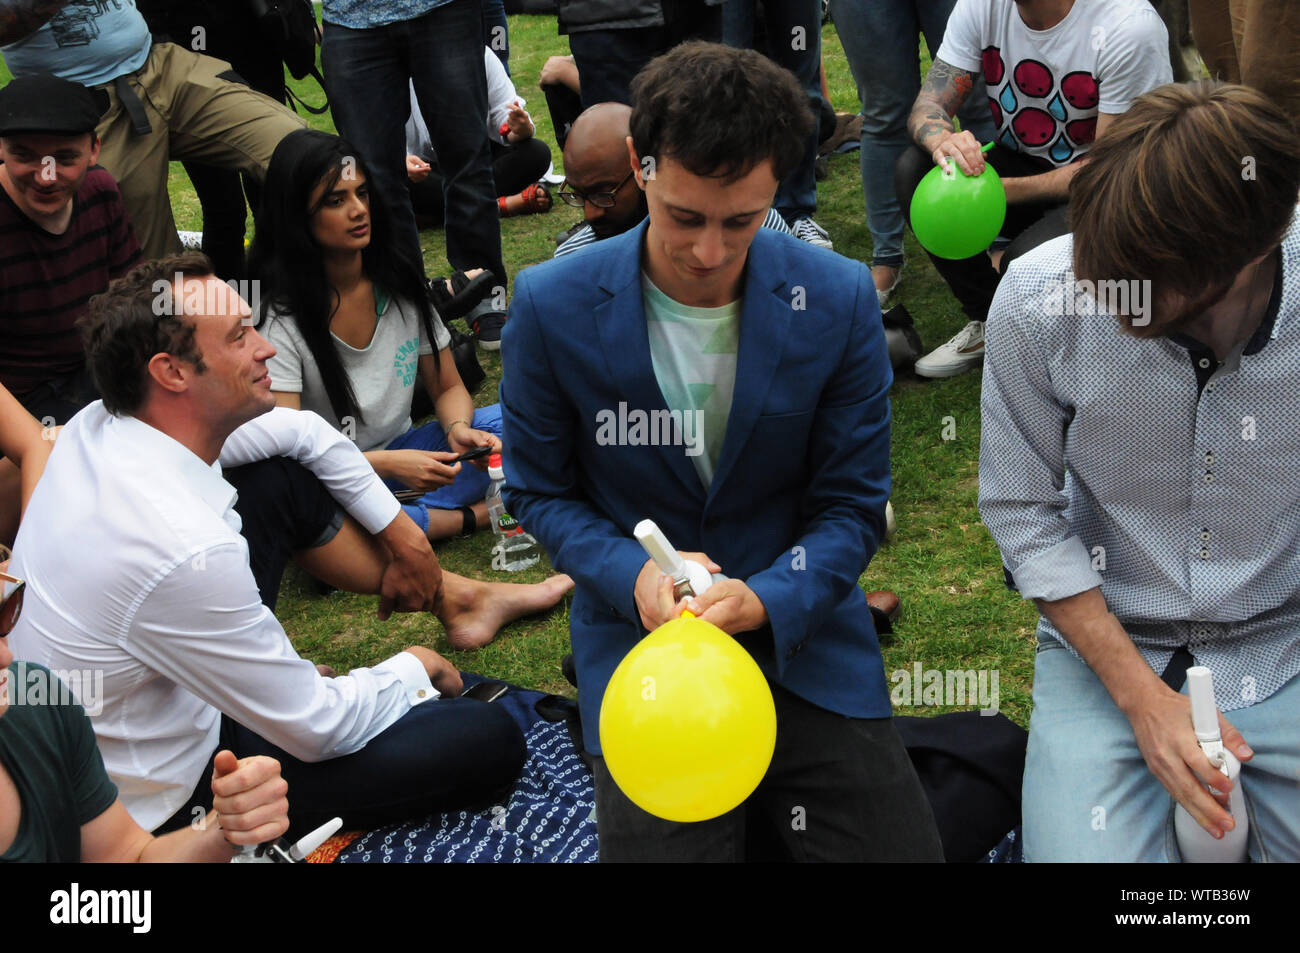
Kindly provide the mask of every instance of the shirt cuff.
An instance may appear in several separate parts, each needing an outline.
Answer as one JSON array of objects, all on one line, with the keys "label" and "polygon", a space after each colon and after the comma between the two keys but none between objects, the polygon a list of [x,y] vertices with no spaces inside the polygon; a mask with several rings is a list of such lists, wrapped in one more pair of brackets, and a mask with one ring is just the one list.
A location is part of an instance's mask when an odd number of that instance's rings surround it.
[{"label": "shirt cuff", "polygon": [[373,667],[374,671],[385,671],[397,676],[405,688],[408,701],[412,707],[440,697],[440,692],[433,686],[423,665],[415,655],[409,652],[403,651]]},{"label": "shirt cuff", "polygon": [[1011,572],[1022,598],[1056,601],[1102,586],[1102,577],[1092,566],[1088,551],[1077,536],[1072,536],[1020,565]]},{"label": "shirt cuff", "polygon": [[363,495],[346,508],[350,515],[354,518],[372,535],[377,535],[389,526],[401,511],[401,505],[388,487],[376,476],[371,486],[367,488]]}]

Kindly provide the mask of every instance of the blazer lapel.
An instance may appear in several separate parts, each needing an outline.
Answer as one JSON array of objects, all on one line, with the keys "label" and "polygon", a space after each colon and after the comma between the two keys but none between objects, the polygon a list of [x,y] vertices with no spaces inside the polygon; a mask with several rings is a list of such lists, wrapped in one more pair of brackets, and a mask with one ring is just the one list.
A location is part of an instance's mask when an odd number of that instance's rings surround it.
[{"label": "blazer lapel", "polygon": [[[620,244],[616,253],[610,255],[598,280],[600,287],[611,297],[595,308],[593,314],[604,355],[618,391],[625,397],[628,412],[639,409],[647,413],[668,409],[653,369],[641,283],[640,254],[647,222],[622,235],[603,241]],[[661,446],[658,451],[692,498],[703,499],[705,491],[700,479],[683,447]],[[611,412],[619,413],[619,407],[610,407]]]},{"label": "blazer lapel", "polygon": [[749,438],[785,349],[785,342],[792,323],[792,302],[785,294],[785,264],[779,250],[778,240],[759,229],[751,246],[747,263],[734,392],[722,450],[708,495],[710,501],[729,476],[743,447]]}]

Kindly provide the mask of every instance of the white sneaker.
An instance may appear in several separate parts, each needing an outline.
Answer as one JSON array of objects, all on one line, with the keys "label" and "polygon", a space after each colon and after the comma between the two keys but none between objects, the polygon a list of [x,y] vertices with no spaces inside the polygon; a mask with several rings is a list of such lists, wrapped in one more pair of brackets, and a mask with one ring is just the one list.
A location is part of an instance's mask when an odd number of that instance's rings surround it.
[{"label": "white sneaker", "polygon": [[802,216],[791,223],[791,229],[795,237],[808,243],[833,251],[833,245],[827,232],[809,216]]},{"label": "white sneaker", "polygon": [[971,321],[946,343],[918,360],[914,368],[917,375],[929,378],[945,378],[959,375],[981,364],[985,351],[984,322]]}]

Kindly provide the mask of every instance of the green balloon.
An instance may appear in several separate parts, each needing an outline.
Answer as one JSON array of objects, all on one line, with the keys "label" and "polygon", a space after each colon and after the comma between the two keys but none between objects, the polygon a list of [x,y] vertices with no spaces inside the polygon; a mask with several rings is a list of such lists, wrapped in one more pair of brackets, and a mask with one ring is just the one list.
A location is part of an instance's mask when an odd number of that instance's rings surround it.
[{"label": "green balloon", "polygon": [[948,259],[964,259],[984,251],[999,234],[1006,215],[1006,195],[998,173],[986,162],[984,171],[976,176],[967,176],[950,158],[948,175],[936,165],[921,181],[913,195],[910,208],[911,225],[918,242],[935,256]]}]

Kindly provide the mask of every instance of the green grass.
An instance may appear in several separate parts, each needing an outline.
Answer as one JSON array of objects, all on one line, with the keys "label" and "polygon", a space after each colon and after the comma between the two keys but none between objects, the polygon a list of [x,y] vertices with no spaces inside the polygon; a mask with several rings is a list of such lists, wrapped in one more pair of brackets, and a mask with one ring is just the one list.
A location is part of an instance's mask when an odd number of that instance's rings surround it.
[{"label": "green grass", "polygon": [[[902,598],[903,614],[892,637],[883,640],[886,671],[911,670],[916,661],[927,669],[998,669],[1001,711],[1025,726],[1030,710],[1035,610],[1003,585],[999,555],[976,510],[980,374],[972,373],[953,379],[925,382],[904,375],[893,387],[893,502],[898,518],[898,535],[879,552],[860,581],[863,589],[892,588]],[[573,694],[559,673],[559,660],[568,650],[568,599],[557,611],[511,625],[494,643],[474,653],[451,652],[439,622],[426,615],[399,615],[382,624],[375,617],[375,598],[339,593],[324,598],[313,594],[304,575],[292,567],[286,578],[277,613],[301,654],[341,670],[376,662],[411,643],[431,644],[461,667],[544,690]],[[866,226],[857,152],[830,157],[828,178],[819,183],[819,220],[829,231],[840,254],[869,262],[872,243]],[[554,17],[511,16],[511,72],[544,141],[555,143],[537,78],[547,56],[568,53],[566,39],[557,36]],[[955,301],[908,233],[906,270],[897,297],[914,316],[927,349],[944,341],[964,322]],[[557,203],[551,214],[502,221],[503,256],[511,274],[551,256],[554,234],[576,221],[577,212]],[[539,581],[549,570],[543,566],[518,575],[490,570],[490,535],[481,532],[475,539],[442,543],[437,549],[443,568],[477,578],[516,581]],[[832,101],[838,112],[857,111],[856,91],[833,26],[825,28],[823,49]],[[169,187],[179,229],[201,230],[200,210],[182,170],[174,162]],[[447,273],[443,232],[425,231],[421,239],[429,274]],[[489,379],[475,397],[480,406],[494,402],[500,377],[500,358],[479,352]],[[311,81],[292,84],[309,102],[320,103],[321,90]],[[313,127],[334,131],[328,115],[307,117]],[[898,714],[930,714],[943,709],[898,709]],[[956,439],[944,440],[946,418]]]}]

